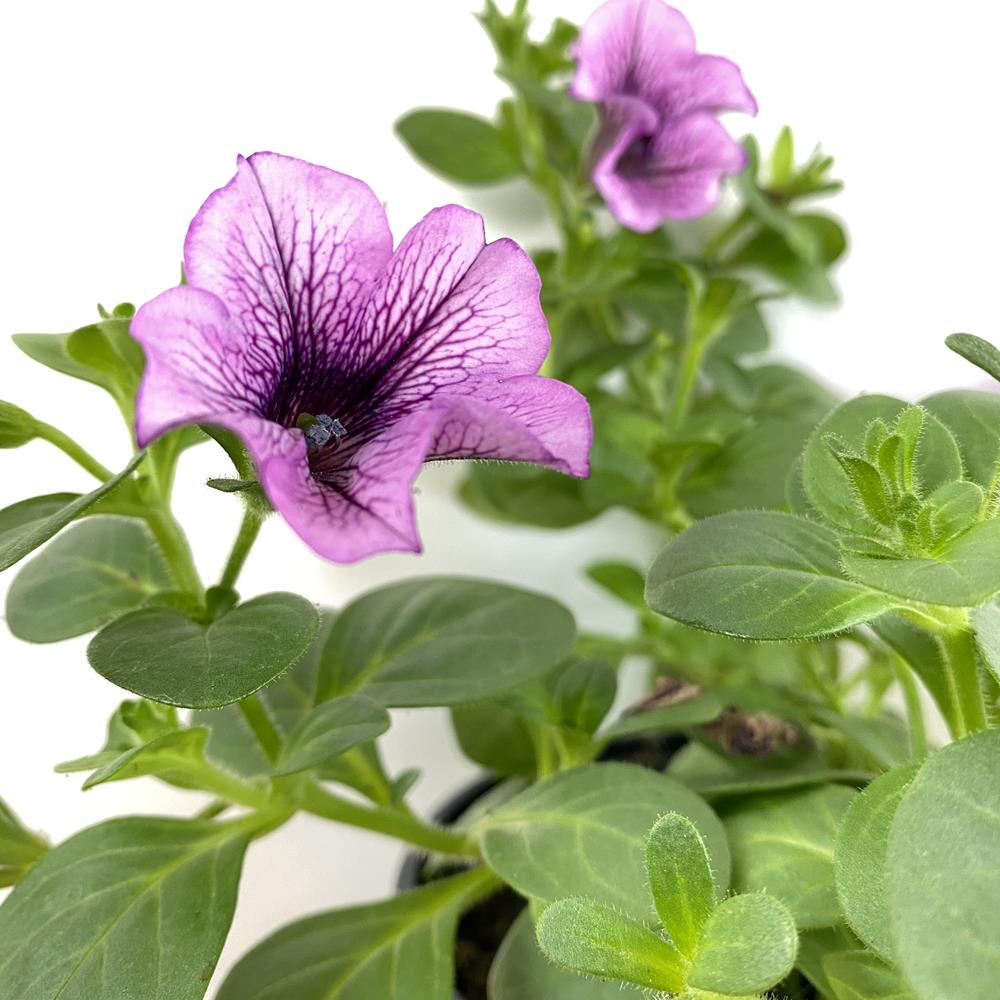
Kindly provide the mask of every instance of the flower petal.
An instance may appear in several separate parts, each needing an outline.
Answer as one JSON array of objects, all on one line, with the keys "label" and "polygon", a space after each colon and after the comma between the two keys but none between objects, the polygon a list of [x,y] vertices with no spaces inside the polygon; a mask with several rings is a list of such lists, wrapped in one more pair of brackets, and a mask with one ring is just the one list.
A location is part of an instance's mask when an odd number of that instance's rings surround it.
[{"label": "flower petal", "polygon": [[[344,345],[343,332],[356,321],[376,279],[391,256],[392,238],[383,208],[369,187],[359,180],[300,160],[271,153],[256,153],[247,159],[239,158],[237,174],[229,183],[209,197],[190,226],[185,243],[185,273],[189,284],[213,292],[225,303],[234,321],[244,329],[261,368],[267,367],[276,392],[300,393],[302,383],[334,366]],[[295,401],[275,401],[271,409],[295,410]]]},{"label": "flower petal", "polygon": [[433,402],[442,408],[442,418],[428,455],[430,459],[473,458],[528,462],[579,477],[586,477],[589,471],[588,456],[593,434],[589,407],[585,398],[571,386],[554,379],[528,375],[501,381],[484,381],[469,387],[470,395],[460,397],[438,396]]},{"label": "flower petal", "polygon": [[603,101],[618,95],[631,95],[647,99],[657,95],[657,84],[680,63],[687,62],[695,52],[695,35],[683,14],[659,0],[609,0],[592,14],[582,27],[574,48],[578,66],[570,90],[578,100]]},{"label": "flower petal", "polygon": [[699,54],[665,74],[656,82],[650,81],[648,98],[664,117],[671,118],[696,110],[712,112],[737,111],[756,116],[758,109],[757,102],[744,81],[741,70],[734,62],[723,57]]},{"label": "flower petal", "polygon": [[742,146],[730,136],[719,122],[707,113],[696,112],[668,122],[653,136],[641,161],[614,162],[613,152],[623,144],[611,148],[594,170],[593,180],[615,218],[623,225],[641,232],[650,231],[667,219],[687,219],[703,215],[716,205],[720,196],[722,178],[741,172],[747,160]]},{"label": "flower petal", "polygon": [[414,426],[403,425],[363,446],[333,482],[319,483],[310,473],[304,436],[291,430],[268,452],[254,450],[261,483],[270,501],[300,537],[318,554],[335,562],[350,563],[382,551],[421,551],[416,528],[412,487],[432,438],[434,428],[423,421]]},{"label": "flower petal", "polygon": [[547,324],[539,302],[540,278],[529,256],[513,242],[504,238],[485,246],[481,216],[457,206],[446,206],[430,213],[404,237],[370,301],[361,330],[361,352],[373,399],[410,407],[473,377],[535,374],[547,354],[550,340]]},{"label": "flower petal", "polygon": [[693,30],[683,15],[660,0],[611,0],[595,12],[582,28],[575,49],[577,68],[571,88],[572,95],[581,100],[604,102],[619,96],[637,97],[649,104],[663,120],[696,110],[719,112],[728,110],[756,114],[757,104],[735,63],[722,57],[696,54]]},{"label": "flower petal", "polygon": [[225,414],[261,416],[270,390],[270,381],[254,352],[254,347],[231,318],[223,302],[208,291],[185,286],[166,291],[139,309],[130,326],[131,333],[143,346],[147,363],[136,401],[136,436],[141,446],[174,427],[197,422],[220,422],[218,418]]},{"label": "flower petal", "polygon": [[412,486],[425,460],[457,458],[485,458],[536,463],[577,476],[588,475],[587,457],[592,435],[588,403],[576,390],[555,380],[533,376],[519,376],[503,382],[493,381],[466,385],[475,395],[439,395],[421,408],[410,413],[358,449],[336,476],[321,484],[309,474],[306,449],[300,433],[286,430],[282,436],[248,441],[267,496],[293,528],[318,554],[338,562],[353,562],[381,551],[420,551]]}]

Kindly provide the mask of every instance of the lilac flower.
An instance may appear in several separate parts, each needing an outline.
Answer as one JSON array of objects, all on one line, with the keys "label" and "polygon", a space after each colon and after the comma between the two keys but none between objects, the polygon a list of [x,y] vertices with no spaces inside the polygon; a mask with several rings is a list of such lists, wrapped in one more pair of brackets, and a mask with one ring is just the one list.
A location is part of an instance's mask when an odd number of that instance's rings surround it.
[{"label": "lilac flower", "polygon": [[594,144],[592,180],[618,222],[637,231],[650,231],[667,219],[696,218],[711,209],[719,200],[722,177],[740,172],[746,164],[742,147],[728,135],[715,116],[726,109],[755,114],[758,107],[737,66],[726,58],[696,53],[694,33],[683,14],[659,0],[609,0],[584,23],[574,50],[578,64],[570,92],[575,98],[600,104],[601,124]]},{"label": "lilac flower", "polygon": [[188,285],[166,291],[139,310],[131,329],[146,351],[147,367],[137,401],[137,433],[140,445],[173,428],[195,422],[216,424],[238,434],[253,457],[266,495],[298,534],[322,556],[347,563],[384,550],[419,551],[411,487],[423,461],[456,458],[502,459],[540,464],[576,476],[587,476],[591,426],[586,400],[569,385],[536,375],[549,347],[549,333],[539,302],[539,277],[529,257],[510,239],[485,244],[482,217],[455,205],[434,210],[412,229],[395,250],[384,209],[366,184],[345,175],[271,152],[239,159],[235,178],[206,201],[189,228],[183,257]]}]

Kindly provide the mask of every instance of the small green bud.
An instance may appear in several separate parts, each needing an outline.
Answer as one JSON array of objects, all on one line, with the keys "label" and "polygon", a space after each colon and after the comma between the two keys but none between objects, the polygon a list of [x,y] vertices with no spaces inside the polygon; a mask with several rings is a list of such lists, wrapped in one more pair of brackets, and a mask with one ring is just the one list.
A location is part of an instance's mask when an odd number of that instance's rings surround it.
[{"label": "small green bud", "polygon": [[831,435],[826,441],[832,453],[848,477],[858,500],[865,513],[877,523],[886,526],[891,526],[895,520],[892,502],[879,471],[866,460],[844,450]]},{"label": "small green bud", "polygon": [[0,448],[14,448],[22,446],[37,437],[38,422],[26,411],[8,402],[0,401]]}]

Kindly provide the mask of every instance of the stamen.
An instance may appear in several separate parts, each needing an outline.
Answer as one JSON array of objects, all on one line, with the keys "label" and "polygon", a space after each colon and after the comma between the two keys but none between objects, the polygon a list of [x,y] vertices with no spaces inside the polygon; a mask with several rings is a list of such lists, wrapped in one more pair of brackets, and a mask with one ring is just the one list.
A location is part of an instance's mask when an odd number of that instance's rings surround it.
[{"label": "stamen", "polygon": [[314,417],[309,414],[302,414],[296,423],[303,431],[306,439],[308,450],[313,451],[325,447],[333,440],[334,444],[347,434],[346,429],[338,419],[322,414]]}]

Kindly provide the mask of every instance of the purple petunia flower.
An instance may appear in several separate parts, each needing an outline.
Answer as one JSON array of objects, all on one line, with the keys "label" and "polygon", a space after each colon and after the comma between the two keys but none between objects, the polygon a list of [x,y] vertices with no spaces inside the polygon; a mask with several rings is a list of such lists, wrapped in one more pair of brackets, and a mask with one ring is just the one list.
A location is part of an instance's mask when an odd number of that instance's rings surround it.
[{"label": "purple petunia flower", "polygon": [[210,196],[190,226],[183,254],[188,285],[168,290],[138,310],[131,329],[144,348],[148,362],[137,400],[137,437],[142,445],[173,427],[198,422],[218,425],[239,435],[254,459],[262,486],[273,505],[312,548],[327,558],[346,563],[385,550],[420,551],[411,487],[423,461],[456,458],[502,459],[543,465],[576,476],[587,476],[591,426],[587,402],[573,387],[536,375],[549,348],[549,331],[539,303],[540,279],[529,257],[510,239],[485,244],[482,217],[457,205],[435,209],[414,227],[395,250],[384,209],[366,183],[345,175],[274,153],[258,153],[239,161],[234,180]]},{"label": "purple petunia flower", "polygon": [[719,201],[722,177],[740,172],[745,166],[745,152],[715,118],[726,109],[756,114],[757,106],[736,65],[725,58],[696,53],[694,33],[683,14],[659,0],[609,0],[584,23],[574,49],[578,66],[569,92],[575,98],[600,104],[601,124],[594,145],[592,179],[616,219],[626,227],[643,232],[653,230],[666,219],[694,218],[707,212]]}]

